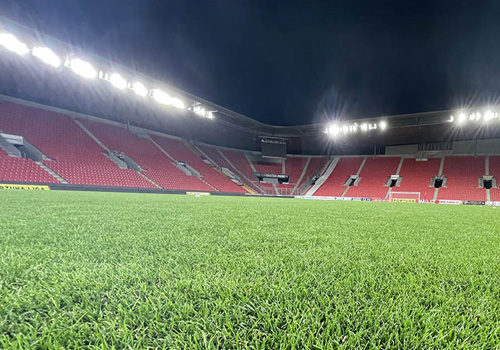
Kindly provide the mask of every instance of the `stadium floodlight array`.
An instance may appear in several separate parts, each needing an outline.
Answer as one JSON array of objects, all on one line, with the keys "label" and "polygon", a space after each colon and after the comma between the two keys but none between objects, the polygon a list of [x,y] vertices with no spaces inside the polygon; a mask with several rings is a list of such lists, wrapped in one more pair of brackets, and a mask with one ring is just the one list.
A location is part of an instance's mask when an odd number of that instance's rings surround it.
[{"label": "stadium floodlight array", "polygon": [[4,47],[8,50],[17,54],[22,55],[20,56],[27,54],[30,50],[26,44],[18,40],[14,35],[10,33],[9,33],[4,32],[0,33],[0,45]]},{"label": "stadium floodlight array", "polygon": [[386,130],[389,124],[385,121],[381,121],[377,123],[362,123],[360,124],[356,122],[349,124],[341,124],[339,125],[335,123],[331,125],[324,130],[325,133],[333,136],[337,136],[351,134],[359,132],[357,131],[366,132],[374,130]]},{"label": "stadium floodlight array", "polygon": [[214,114],[212,114],[216,111],[207,111],[203,106],[199,105],[195,105],[193,106],[188,108],[188,110],[192,111],[195,114],[199,116],[205,118],[212,119],[214,118]]},{"label": "stadium floodlight array", "polygon": [[78,58],[72,58],[67,60],[66,59],[65,65],[66,67],[71,69],[74,73],[88,79],[93,79],[97,77],[98,73],[90,63],[82,60]]},{"label": "stadium floodlight array", "polygon": [[37,58],[43,62],[56,68],[60,66],[61,64],[61,59],[50,49],[46,47],[34,47],[32,50],[32,55]]},{"label": "stadium floodlight array", "polygon": [[148,92],[148,91],[144,84],[143,84],[139,82],[136,82],[130,85],[130,89],[140,96],[143,97],[147,96]]},{"label": "stadium floodlight array", "polygon": [[[108,82],[113,86],[120,90],[128,89],[132,91],[137,95],[143,97],[149,96],[155,101],[160,104],[173,107],[179,109],[186,109],[185,103],[181,98],[173,96],[159,89],[148,89],[146,85],[140,82],[129,82],[121,75],[115,72],[110,74],[105,72],[99,71],[90,63],[80,58],[70,55],[64,61],[64,66],[80,76],[90,80],[97,78],[97,77]],[[58,68],[63,61],[60,57],[49,48],[42,46],[34,46],[31,48],[25,43],[17,39],[13,34],[6,32],[0,32],[0,45],[6,49],[19,55],[23,56],[31,52],[32,56],[53,67]],[[209,119],[214,119],[214,111],[209,111],[198,102],[192,107],[187,109],[194,114]]]},{"label": "stadium floodlight array", "polygon": [[164,105],[170,105],[180,109],[184,109],[185,107],[184,102],[178,98],[172,97],[167,93],[159,89],[154,89],[156,90],[151,90],[151,97],[157,102]]},{"label": "stadium floodlight array", "polygon": [[485,111],[481,112],[482,111],[477,111],[469,113],[464,111],[458,112],[456,116],[452,114],[448,122],[457,124],[462,125],[468,122],[488,122],[495,119],[500,119],[499,113],[490,109],[486,109]]}]

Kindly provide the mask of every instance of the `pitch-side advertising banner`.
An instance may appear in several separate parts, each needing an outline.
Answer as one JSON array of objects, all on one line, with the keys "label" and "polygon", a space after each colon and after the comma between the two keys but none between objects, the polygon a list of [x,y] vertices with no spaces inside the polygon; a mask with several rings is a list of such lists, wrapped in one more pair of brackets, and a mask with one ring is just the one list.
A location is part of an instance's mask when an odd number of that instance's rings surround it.
[{"label": "pitch-side advertising banner", "polygon": [[393,202],[411,203],[416,203],[417,201],[416,199],[402,198],[393,198],[392,201]]},{"label": "pitch-side advertising banner", "polygon": [[0,184],[0,190],[3,189],[7,189],[26,190],[50,190],[49,186],[41,185],[32,185],[12,184]]},{"label": "pitch-side advertising banner", "polygon": [[444,200],[440,199],[436,202],[438,202],[438,204],[442,204],[457,205],[461,205],[462,203],[462,201],[458,200]]}]

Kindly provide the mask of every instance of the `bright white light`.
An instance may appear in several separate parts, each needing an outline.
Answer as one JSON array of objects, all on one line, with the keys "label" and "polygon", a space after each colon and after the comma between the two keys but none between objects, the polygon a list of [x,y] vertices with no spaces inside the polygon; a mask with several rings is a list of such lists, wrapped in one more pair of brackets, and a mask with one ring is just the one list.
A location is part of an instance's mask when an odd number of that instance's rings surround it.
[{"label": "bright white light", "polygon": [[171,97],[166,93],[160,90],[153,90],[152,92],[152,96],[155,101],[161,104],[168,105],[170,105]]},{"label": "bright white light", "polygon": [[138,95],[144,97],[147,95],[148,91],[145,86],[141,83],[139,82],[135,82],[132,87],[132,90]]},{"label": "bright white light", "polygon": [[455,118],[453,115],[449,117],[451,118],[448,120],[448,122],[452,122],[456,119]]},{"label": "bright white light", "polygon": [[113,73],[109,78],[109,82],[115,87],[121,90],[125,89],[127,86],[127,81],[120,75],[116,73]]},{"label": "bright white light", "polygon": [[7,50],[14,52],[20,55],[24,55],[29,52],[29,49],[26,44],[25,44],[21,42],[13,35],[9,33],[0,33],[0,45],[4,46]]},{"label": "bright white light", "polygon": [[495,117],[494,113],[490,110],[487,110],[485,114],[484,120],[487,121],[488,121],[494,118]]},{"label": "bright white light", "polygon": [[184,109],[185,107],[185,105],[183,101],[178,98],[171,98],[171,102],[170,100],[171,105],[175,107],[180,109]]},{"label": "bright white light", "polygon": [[338,126],[334,125],[332,125],[328,130],[329,133],[333,135],[337,135],[340,131],[340,128]]},{"label": "bright white light", "polygon": [[97,77],[97,71],[93,68],[91,64],[85,61],[78,59],[71,59],[69,62],[69,66],[73,71],[75,73],[83,77],[88,79],[92,79]]},{"label": "bright white light", "polygon": [[33,56],[38,58],[39,59],[43,62],[56,68],[60,66],[61,62],[59,58],[53,51],[46,47],[34,47],[32,50],[32,54]]},{"label": "bright white light", "polygon": [[205,109],[206,108],[204,108],[200,106],[196,106],[193,108],[193,112],[197,115],[201,117],[205,117],[207,113]]},{"label": "bright white light", "polygon": [[168,94],[160,90],[153,90],[151,95],[155,101],[156,101],[161,104],[174,106],[175,107],[180,109],[184,109],[185,105],[183,101],[177,98],[173,98]]},{"label": "bright white light", "polygon": [[362,124],[360,127],[363,132],[366,132],[368,129],[368,125],[366,124]]},{"label": "bright white light", "polygon": [[387,127],[387,122],[383,121],[381,121],[379,125],[380,125],[380,128],[381,130],[385,130]]},{"label": "bright white light", "polygon": [[466,120],[467,119],[465,114],[464,113],[460,113],[458,119],[458,123],[461,124],[465,122]]},{"label": "bright white light", "polygon": [[214,115],[212,111],[207,112],[207,115],[206,115],[208,119],[214,119]]}]

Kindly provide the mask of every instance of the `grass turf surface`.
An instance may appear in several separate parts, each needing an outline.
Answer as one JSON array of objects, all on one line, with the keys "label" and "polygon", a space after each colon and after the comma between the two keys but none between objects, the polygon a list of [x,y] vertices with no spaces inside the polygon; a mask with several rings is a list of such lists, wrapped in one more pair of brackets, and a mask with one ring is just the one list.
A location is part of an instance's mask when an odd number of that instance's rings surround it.
[{"label": "grass turf surface", "polygon": [[217,348],[240,349],[277,349],[466,348],[488,349],[500,347],[500,208],[387,203],[333,202],[265,198],[190,197],[165,195],[69,192],[24,192],[3,190],[0,194],[0,348],[12,349],[196,349]]}]

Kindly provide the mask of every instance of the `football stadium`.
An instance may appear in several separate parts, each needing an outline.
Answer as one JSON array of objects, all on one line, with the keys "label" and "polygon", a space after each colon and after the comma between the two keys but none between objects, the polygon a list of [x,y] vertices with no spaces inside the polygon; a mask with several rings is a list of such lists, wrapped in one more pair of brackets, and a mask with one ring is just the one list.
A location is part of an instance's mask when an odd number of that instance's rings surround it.
[{"label": "football stadium", "polygon": [[500,205],[500,108],[489,102],[443,110],[359,118],[341,118],[296,125],[264,123],[104,57],[96,55],[7,18],[0,18],[0,349],[331,349],[492,349],[500,347],[500,212],[495,208]]}]

